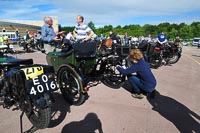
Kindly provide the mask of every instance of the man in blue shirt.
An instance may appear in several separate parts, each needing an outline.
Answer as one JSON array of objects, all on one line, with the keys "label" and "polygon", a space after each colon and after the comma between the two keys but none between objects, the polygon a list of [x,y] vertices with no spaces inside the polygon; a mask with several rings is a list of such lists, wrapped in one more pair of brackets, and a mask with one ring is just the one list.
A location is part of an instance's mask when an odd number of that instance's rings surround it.
[{"label": "man in blue shirt", "polygon": [[162,55],[165,50],[165,44],[167,41],[167,36],[166,35],[163,31],[157,35],[157,45],[156,46],[160,48]]},{"label": "man in blue shirt", "polygon": [[52,51],[54,51],[52,50],[56,48],[52,46],[52,42],[57,42],[61,40],[57,37],[58,34],[64,33],[62,32],[57,33],[57,35],[56,34],[52,26],[53,24],[53,19],[51,17],[47,16],[43,18],[45,19],[44,20],[45,24],[42,26],[41,31],[42,35],[42,39],[44,43],[44,48],[47,53]]},{"label": "man in blue shirt", "polygon": [[165,33],[163,31],[157,35],[157,47],[160,47],[161,50],[164,50],[164,45],[167,41],[167,37]]},{"label": "man in blue shirt", "polygon": [[158,43],[162,45],[163,44],[167,42],[167,37],[164,33],[163,30],[159,35],[158,33],[157,39]]},{"label": "man in blue shirt", "polygon": [[[132,49],[129,56],[133,64],[129,67],[130,68],[125,69],[119,66],[118,65],[117,69],[121,74],[125,75],[131,75],[131,76],[128,77],[128,79],[132,87],[133,94],[131,95],[135,98],[137,98],[139,99],[143,98],[143,94],[141,93],[153,94],[152,97],[154,97],[155,89],[157,82],[156,84],[156,80],[150,68],[148,63],[143,59],[143,56],[140,50],[138,49]],[[136,75],[132,75],[132,74],[132,73],[136,73]]]}]

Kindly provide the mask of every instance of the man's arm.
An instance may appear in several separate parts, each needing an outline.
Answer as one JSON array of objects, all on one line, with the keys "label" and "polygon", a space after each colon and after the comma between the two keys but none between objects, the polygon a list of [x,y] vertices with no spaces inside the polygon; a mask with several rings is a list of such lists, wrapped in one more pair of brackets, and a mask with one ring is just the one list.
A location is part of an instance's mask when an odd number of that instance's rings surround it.
[{"label": "man's arm", "polygon": [[135,64],[130,67],[126,69],[123,68],[119,66],[117,66],[117,70],[122,74],[125,75],[129,75],[129,74],[137,72],[138,66],[137,68],[137,64]]},{"label": "man's arm", "polygon": [[56,35],[59,35],[65,33],[65,31],[60,31],[62,32],[56,32]]},{"label": "man's arm", "polygon": [[94,34],[94,33],[91,28],[87,26],[86,32],[90,34],[83,40],[86,41],[87,41],[91,39]]},{"label": "man's arm", "polygon": [[[53,37],[54,36],[47,36],[46,29],[46,28],[44,25],[41,30],[42,34],[41,34],[42,36],[42,40],[49,43],[52,41],[58,41],[61,39],[57,38],[57,36]],[[55,32],[54,34],[56,35]]]},{"label": "man's arm", "polygon": [[83,39],[86,41],[90,40],[94,34],[93,30],[92,32],[91,30],[90,33],[87,38]]}]

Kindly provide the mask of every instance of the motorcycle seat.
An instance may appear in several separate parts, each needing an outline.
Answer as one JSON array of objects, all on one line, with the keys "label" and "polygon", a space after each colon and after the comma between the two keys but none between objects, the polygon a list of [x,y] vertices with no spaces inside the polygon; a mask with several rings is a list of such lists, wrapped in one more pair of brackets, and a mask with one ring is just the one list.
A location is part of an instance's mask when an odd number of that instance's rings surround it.
[{"label": "motorcycle seat", "polygon": [[0,65],[26,65],[33,64],[33,59],[23,59],[15,58],[11,56],[3,56],[5,57],[0,57]]}]

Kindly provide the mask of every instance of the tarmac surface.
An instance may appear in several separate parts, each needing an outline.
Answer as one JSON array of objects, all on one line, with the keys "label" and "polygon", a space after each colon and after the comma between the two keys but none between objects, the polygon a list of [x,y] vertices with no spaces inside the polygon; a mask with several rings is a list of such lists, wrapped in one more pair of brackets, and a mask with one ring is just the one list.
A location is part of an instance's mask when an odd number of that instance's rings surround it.
[{"label": "tarmac surface", "polygon": [[[90,88],[89,93],[88,91],[89,96],[88,100],[83,104],[79,106],[70,106],[62,97],[59,91],[54,94],[56,101],[52,109],[52,119],[48,128],[41,130],[37,130],[36,133],[111,133],[187,133],[200,133],[200,50],[195,47],[185,46],[184,45],[181,59],[175,64],[168,66],[164,66],[164,65],[157,69],[152,69],[153,72],[157,80],[157,86],[156,88],[159,93],[157,93],[155,99],[144,98],[140,100],[131,97],[131,93],[127,91],[129,87],[128,83],[119,89],[113,89],[101,84],[95,87]],[[4,109],[1,105],[0,110],[0,133],[20,133],[20,115],[21,111],[13,111],[10,109]],[[35,63],[46,64],[45,55],[38,52],[34,53],[29,53],[14,55],[12,55],[21,58],[33,58]],[[25,115],[23,118],[23,127],[24,131],[29,130],[32,126]]]}]

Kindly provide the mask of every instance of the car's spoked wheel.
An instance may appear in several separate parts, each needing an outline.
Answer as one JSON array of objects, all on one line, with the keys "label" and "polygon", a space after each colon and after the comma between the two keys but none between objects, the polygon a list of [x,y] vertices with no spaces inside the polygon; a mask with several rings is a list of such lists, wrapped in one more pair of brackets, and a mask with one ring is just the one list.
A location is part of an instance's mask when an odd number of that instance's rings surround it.
[{"label": "car's spoked wheel", "polygon": [[67,65],[64,67],[63,67],[59,70],[58,79],[59,86],[61,90],[62,94],[64,97],[70,104],[75,105],[81,105],[86,99],[86,93],[84,93],[82,92],[83,88],[82,82],[80,77],[76,71],[71,67]]}]

